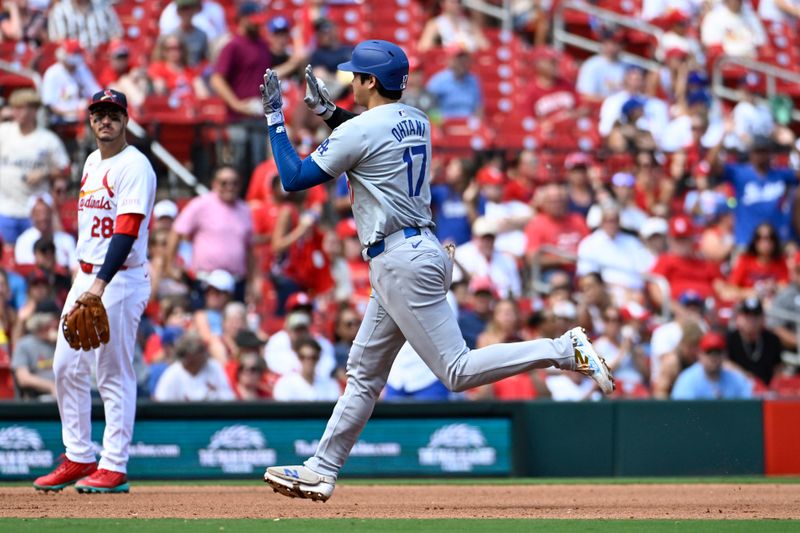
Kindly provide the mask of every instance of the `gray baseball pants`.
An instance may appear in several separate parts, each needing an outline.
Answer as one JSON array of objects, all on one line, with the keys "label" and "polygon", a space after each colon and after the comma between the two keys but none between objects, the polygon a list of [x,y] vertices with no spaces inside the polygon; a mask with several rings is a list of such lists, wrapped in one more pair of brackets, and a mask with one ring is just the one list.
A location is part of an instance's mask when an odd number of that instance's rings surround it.
[{"label": "gray baseball pants", "polygon": [[336,405],[314,455],[304,465],[320,474],[336,478],[357,439],[373,411],[376,400],[383,388],[396,355],[406,339],[438,378],[451,390],[460,391],[497,381],[524,371],[553,366],[566,369],[574,369],[574,352],[570,337],[566,334],[557,339],[546,339],[494,345],[475,350],[468,349],[446,298],[452,275],[452,263],[445,250],[430,230],[424,228],[421,235],[406,239],[401,230],[385,238],[386,250],[370,261],[370,277],[373,293],[348,358],[346,388]]}]

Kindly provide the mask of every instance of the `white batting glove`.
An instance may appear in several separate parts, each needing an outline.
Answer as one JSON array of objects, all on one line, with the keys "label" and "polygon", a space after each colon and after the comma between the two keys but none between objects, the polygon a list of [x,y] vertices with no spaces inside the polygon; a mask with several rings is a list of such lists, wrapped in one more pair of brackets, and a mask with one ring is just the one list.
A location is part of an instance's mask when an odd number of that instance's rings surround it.
[{"label": "white batting glove", "polygon": [[259,88],[262,96],[262,104],[265,117],[269,126],[283,123],[284,119],[282,111],[282,97],[279,78],[276,73],[268,68],[263,76],[264,82]]},{"label": "white batting glove", "polygon": [[336,108],[335,104],[331,101],[329,93],[325,83],[314,75],[311,65],[308,65],[305,70],[306,86],[306,93],[304,101],[308,108],[312,110],[317,115],[326,120],[331,117]]}]

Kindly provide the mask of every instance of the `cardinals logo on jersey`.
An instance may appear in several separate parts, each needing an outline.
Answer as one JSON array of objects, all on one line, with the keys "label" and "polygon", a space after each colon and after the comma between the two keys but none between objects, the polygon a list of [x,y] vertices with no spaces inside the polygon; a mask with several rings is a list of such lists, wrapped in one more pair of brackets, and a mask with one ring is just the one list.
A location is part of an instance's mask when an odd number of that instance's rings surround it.
[{"label": "cardinals logo on jersey", "polygon": [[93,189],[87,190],[82,190],[85,184],[88,177],[88,173],[84,175],[81,181],[81,189],[79,193],[79,198],[83,198],[101,190],[106,189],[109,198],[114,198],[115,195],[113,191],[113,187],[108,184],[108,177],[109,169],[104,175],[102,179],[102,187],[98,187]]}]

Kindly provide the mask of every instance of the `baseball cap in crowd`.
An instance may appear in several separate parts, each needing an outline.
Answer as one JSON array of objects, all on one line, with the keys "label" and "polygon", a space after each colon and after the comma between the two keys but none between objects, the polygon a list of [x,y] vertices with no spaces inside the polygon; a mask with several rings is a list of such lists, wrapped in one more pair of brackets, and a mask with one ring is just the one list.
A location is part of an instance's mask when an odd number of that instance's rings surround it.
[{"label": "baseball cap in crowd", "polygon": [[247,18],[256,23],[262,23],[266,22],[266,15],[261,5],[255,2],[250,1],[246,1],[239,5],[237,12],[238,18]]},{"label": "baseball cap in crowd", "polygon": [[685,49],[677,47],[673,47],[666,50],[664,54],[664,58],[668,60],[674,58],[683,59],[687,57],[689,53]]},{"label": "baseball cap in crowd", "polygon": [[704,334],[700,341],[699,346],[700,350],[704,352],[723,351],[726,349],[726,340],[720,333],[713,331],[709,331]]},{"label": "baseball cap in crowd", "polygon": [[616,172],[612,177],[611,181],[614,186],[623,187],[633,187],[635,184],[635,178],[632,174],[624,172]]},{"label": "baseball cap in crowd", "polygon": [[481,216],[475,220],[472,226],[472,233],[474,236],[481,237],[491,235],[497,235],[499,229],[497,224],[494,219],[489,218],[485,216]]},{"label": "baseball cap in crowd", "polygon": [[626,101],[623,105],[621,111],[624,116],[628,117],[635,111],[639,110],[643,110],[645,103],[644,99],[637,96],[633,96]]},{"label": "baseball cap in crowd", "polygon": [[127,106],[127,97],[122,93],[112,89],[105,89],[95,93],[92,97],[88,108],[90,112],[95,108],[102,106],[110,106],[122,111],[127,115],[128,111]]},{"label": "baseball cap in crowd", "polygon": [[619,309],[621,319],[624,321],[634,320],[644,322],[651,318],[652,314],[649,310],[637,302],[633,301],[628,301]]},{"label": "baseball cap in crowd", "polygon": [[707,90],[703,89],[698,89],[689,92],[687,96],[687,104],[690,106],[701,104],[706,106],[710,106],[711,102],[711,95]]},{"label": "baseball cap in crowd", "polygon": [[254,332],[247,328],[243,328],[237,332],[234,341],[237,347],[244,349],[255,349],[259,348],[265,344]]},{"label": "baseball cap in crowd", "polygon": [[331,20],[324,18],[319,18],[314,24],[315,31],[319,32],[322,31],[328,31],[335,28],[335,24]]},{"label": "baseball cap in crowd", "polygon": [[67,39],[62,42],[60,48],[64,54],[69,55],[74,55],[81,54],[83,51],[79,41],[76,39]]},{"label": "baseball cap in crowd", "polygon": [[345,218],[338,222],[336,226],[336,233],[337,237],[341,240],[348,238],[357,238],[357,231],[356,227],[355,220],[351,218]]},{"label": "baseball cap in crowd", "polygon": [[574,303],[568,300],[559,300],[553,304],[552,308],[552,312],[555,317],[564,319],[573,320],[577,318],[577,309]]},{"label": "baseball cap in crowd", "polygon": [[505,176],[500,170],[493,166],[489,165],[481,168],[476,175],[476,180],[479,185],[495,185],[502,186],[505,182]]},{"label": "baseball cap in crowd", "polygon": [[218,269],[213,271],[207,276],[205,281],[208,286],[216,289],[222,292],[233,293],[235,286],[235,280],[232,274],[222,269]]},{"label": "baseball cap in crowd", "polygon": [[750,147],[752,151],[770,151],[774,148],[774,144],[771,138],[767,136],[761,135],[755,135],[752,140]]},{"label": "baseball cap in crowd", "polygon": [[29,272],[26,278],[28,285],[43,283],[49,283],[49,279],[46,273],[41,269],[37,267]]},{"label": "baseball cap in crowd", "polygon": [[108,48],[108,52],[111,57],[122,57],[130,55],[130,50],[128,46],[124,41],[119,40],[115,40],[110,43]]},{"label": "baseball cap in crowd", "polygon": [[691,71],[688,75],[687,80],[688,85],[706,86],[710,83],[707,75],[701,71]]},{"label": "baseball cap in crowd", "polygon": [[674,238],[680,238],[691,237],[694,232],[694,228],[691,219],[684,215],[677,215],[670,220],[669,227],[669,235]]},{"label": "baseball cap in crowd", "polygon": [[286,318],[285,323],[285,329],[289,330],[296,329],[302,327],[310,328],[311,322],[311,317],[307,313],[301,312],[294,312],[289,314]]},{"label": "baseball cap in crowd", "polygon": [[43,105],[40,97],[36,90],[28,88],[16,89],[11,95],[8,101],[8,106],[13,107],[35,106],[37,107]]},{"label": "baseball cap in crowd", "polygon": [[168,199],[164,199],[155,204],[153,211],[153,217],[156,219],[164,218],[165,217],[175,219],[179,213],[178,207],[173,201]]},{"label": "baseball cap in crowd", "polygon": [[271,33],[287,32],[291,29],[291,25],[289,21],[286,17],[282,16],[277,16],[270,20],[268,24],[268,28]]},{"label": "baseball cap in crowd", "polygon": [[646,240],[655,235],[662,235],[666,236],[668,232],[668,223],[665,219],[658,217],[647,218],[640,228],[639,234],[641,238]]},{"label": "baseball cap in crowd", "polygon": [[755,315],[760,315],[763,313],[763,309],[762,305],[760,301],[757,297],[749,297],[741,301],[737,306],[737,310],[739,313]]},{"label": "baseball cap in crowd", "polygon": [[289,296],[284,307],[288,313],[300,308],[310,311],[313,306],[312,300],[308,294],[304,292],[295,292]]},{"label": "baseball cap in crowd", "polygon": [[592,157],[588,154],[584,152],[571,152],[565,159],[564,165],[567,170],[571,170],[577,167],[581,166],[585,168],[589,166],[593,161]]},{"label": "baseball cap in crowd", "polygon": [[705,304],[704,298],[696,291],[692,290],[688,290],[683,292],[679,295],[678,301],[681,305],[686,306],[691,306],[691,305],[703,307]]},{"label": "baseball cap in crowd", "polygon": [[493,297],[497,297],[497,292],[495,287],[491,280],[491,278],[487,276],[475,276],[470,280],[469,289],[473,294],[487,294]]},{"label": "baseball cap in crowd", "polygon": [[39,202],[43,202],[52,209],[54,206],[54,202],[53,198],[50,194],[46,192],[35,194],[28,198],[26,206],[29,214],[33,209]]}]

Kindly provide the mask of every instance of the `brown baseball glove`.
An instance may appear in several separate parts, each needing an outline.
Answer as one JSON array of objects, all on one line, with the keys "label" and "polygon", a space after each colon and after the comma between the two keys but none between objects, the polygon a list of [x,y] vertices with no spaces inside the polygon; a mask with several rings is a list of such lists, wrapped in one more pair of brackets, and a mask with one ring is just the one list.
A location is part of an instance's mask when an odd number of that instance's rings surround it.
[{"label": "brown baseball glove", "polygon": [[76,350],[81,349],[85,351],[96,348],[109,341],[110,331],[107,313],[100,297],[90,293],[85,293],[77,299],[74,307],[62,322],[62,331],[65,338],[71,347]]}]

